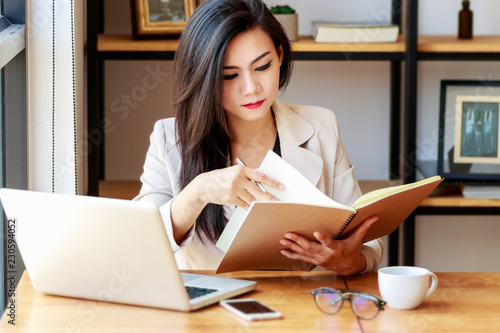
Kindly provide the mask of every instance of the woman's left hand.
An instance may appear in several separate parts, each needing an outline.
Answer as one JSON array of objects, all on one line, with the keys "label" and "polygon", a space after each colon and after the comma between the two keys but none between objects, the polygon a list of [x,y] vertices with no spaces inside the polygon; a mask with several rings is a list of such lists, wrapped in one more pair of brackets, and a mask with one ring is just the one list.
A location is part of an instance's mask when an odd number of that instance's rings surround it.
[{"label": "woman's left hand", "polygon": [[340,240],[336,240],[318,231],[314,232],[314,237],[319,241],[310,241],[300,235],[293,233],[286,233],[280,243],[288,248],[281,251],[282,254],[288,258],[302,261],[326,268],[342,275],[351,275],[356,274],[364,270],[366,266],[366,259],[361,253],[362,239],[373,223],[378,220],[378,216],[371,216],[364,221],[348,238]]}]

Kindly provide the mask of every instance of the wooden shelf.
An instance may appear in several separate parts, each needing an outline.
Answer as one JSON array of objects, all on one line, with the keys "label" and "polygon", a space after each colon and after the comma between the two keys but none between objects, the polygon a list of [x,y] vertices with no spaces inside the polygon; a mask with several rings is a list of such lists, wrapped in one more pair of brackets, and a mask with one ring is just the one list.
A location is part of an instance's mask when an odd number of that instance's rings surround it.
[{"label": "wooden shelf", "polygon": [[400,36],[396,42],[386,43],[321,43],[315,42],[311,36],[300,36],[298,40],[292,43],[293,50],[296,52],[382,52],[386,53],[395,52],[405,52],[406,48],[404,40],[404,37]]},{"label": "wooden shelf", "polygon": [[[470,40],[460,40],[455,36],[431,35],[433,36],[419,36],[418,48],[418,52],[461,52],[475,53],[490,52],[500,52],[500,36],[495,35],[489,36],[476,36]],[[311,36],[300,36],[298,41],[292,42],[292,47],[295,52],[397,52],[405,52],[406,47],[404,37],[400,36],[396,42],[392,43],[318,43],[313,40]],[[119,51],[123,52],[132,51],[160,52],[163,51],[175,52],[178,45],[178,39],[138,40],[134,40],[131,35],[123,34],[99,34],[98,39],[97,50],[100,52],[112,52]]]},{"label": "wooden shelf", "polygon": [[178,39],[145,40],[134,40],[131,35],[121,34],[98,34],[97,48],[98,52],[111,52],[118,51],[122,52],[133,51],[155,51],[159,52],[164,51],[174,52],[177,48],[178,44]]},{"label": "wooden shelf", "polygon": [[[98,34],[97,48],[98,52],[128,52],[132,51],[153,52],[160,52],[165,51],[174,52],[178,45],[178,39],[172,39],[140,40],[134,40],[131,35],[123,34]],[[405,47],[404,38],[400,37],[397,42],[391,43],[352,43],[348,44],[342,43],[315,43],[311,36],[300,36],[298,41],[292,43],[293,50],[296,52],[380,52],[388,53],[393,52],[405,52]]]},{"label": "wooden shelf", "polygon": [[99,183],[99,196],[101,197],[121,199],[126,199],[130,200],[134,198],[139,193],[141,186],[141,181],[105,181],[101,180]]},{"label": "wooden shelf", "polygon": [[495,52],[500,52],[500,36],[496,35],[490,35],[474,36],[474,38],[469,40],[462,40],[457,38],[457,36],[447,35],[424,35],[418,37],[418,52],[431,52],[436,53],[440,52],[447,53],[453,52],[462,53],[472,53]]},{"label": "wooden shelf", "polygon": [[460,186],[456,185],[451,185],[441,184],[433,193],[421,203],[420,207],[472,207],[470,208],[479,207],[500,207],[500,199],[491,199],[469,198],[464,198],[461,191]]}]

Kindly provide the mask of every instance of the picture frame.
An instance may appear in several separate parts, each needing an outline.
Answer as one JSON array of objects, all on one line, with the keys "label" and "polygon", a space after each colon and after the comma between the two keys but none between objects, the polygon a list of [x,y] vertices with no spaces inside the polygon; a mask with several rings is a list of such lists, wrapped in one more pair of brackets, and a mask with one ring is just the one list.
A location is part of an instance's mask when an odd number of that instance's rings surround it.
[{"label": "picture frame", "polygon": [[133,33],[133,39],[144,39],[176,38],[181,34],[188,20],[193,13],[199,1],[195,0],[131,0],[132,23]]},{"label": "picture frame", "polygon": [[475,185],[482,184],[500,184],[500,81],[476,80],[441,80],[441,88],[439,122],[438,163],[438,174],[444,177],[444,182],[450,183]]}]

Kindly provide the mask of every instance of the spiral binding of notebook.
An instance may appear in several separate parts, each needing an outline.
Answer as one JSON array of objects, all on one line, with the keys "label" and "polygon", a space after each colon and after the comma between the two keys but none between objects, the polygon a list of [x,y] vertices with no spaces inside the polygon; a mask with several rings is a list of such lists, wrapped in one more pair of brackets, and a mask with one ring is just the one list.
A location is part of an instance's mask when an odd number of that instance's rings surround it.
[{"label": "spiral binding of notebook", "polygon": [[352,213],[342,225],[337,232],[333,237],[334,239],[338,239],[340,236],[344,231],[350,223],[352,220],[356,215],[356,213]]}]

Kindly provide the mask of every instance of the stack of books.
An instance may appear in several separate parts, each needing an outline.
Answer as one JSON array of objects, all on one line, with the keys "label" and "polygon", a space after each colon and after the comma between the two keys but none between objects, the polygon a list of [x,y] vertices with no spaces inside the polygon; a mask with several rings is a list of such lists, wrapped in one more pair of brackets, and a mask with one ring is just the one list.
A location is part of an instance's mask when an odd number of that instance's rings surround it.
[{"label": "stack of books", "polygon": [[399,26],[397,25],[387,23],[342,23],[313,21],[313,37],[316,42],[347,43],[364,43],[387,42],[395,42],[399,34]]},{"label": "stack of books", "polygon": [[462,188],[462,193],[465,198],[470,198],[491,199],[500,199],[500,186],[496,185],[497,186],[491,185],[464,185]]}]

